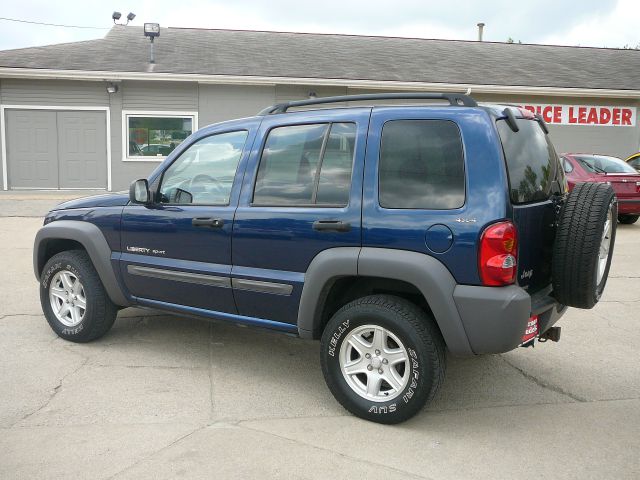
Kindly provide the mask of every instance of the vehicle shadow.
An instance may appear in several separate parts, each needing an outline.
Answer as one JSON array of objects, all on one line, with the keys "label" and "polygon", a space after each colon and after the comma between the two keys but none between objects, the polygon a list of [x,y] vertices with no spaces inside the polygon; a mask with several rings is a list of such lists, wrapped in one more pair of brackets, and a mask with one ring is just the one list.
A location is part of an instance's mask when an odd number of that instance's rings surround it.
[{"label": "vehicle shadow", "polygon": [[[226,409],[230,417],[256,417],[265,412],[279,411],[281,415],[314,415],[326,413],[339,414],[344,413],[333,398],[325,384],[320,367],[319,342],[300,339],[294,336],[262,329],[242,327],[224,322],[212,322],[162,314],[151,315],[145,311],[143,316],[131,316],[127,314],[118,319],[112,331],[100,343],[104,345],[103,355],[116,362],[125,361],[130,357],[140,364],[158,364],[176,368],[189,367],[210,369],[217,406]],[[496,406],[562,402],[568,400],[561,394],[542,386],[513,366],[502,355],[488,355],[471,358],[449,357],[447,364],[447,378],[441,390],[432,403],[424,410],[437,411],[482,408]],[[264,397],[272,399],[265,404]]]}]

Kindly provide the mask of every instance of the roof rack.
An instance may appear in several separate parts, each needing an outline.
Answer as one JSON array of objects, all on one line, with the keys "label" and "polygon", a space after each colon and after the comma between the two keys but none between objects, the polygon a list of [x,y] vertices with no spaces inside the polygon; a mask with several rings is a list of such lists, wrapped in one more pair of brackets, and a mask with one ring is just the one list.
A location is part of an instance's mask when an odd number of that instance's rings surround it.
[{"label": "roof rack", "polygon": [[465,94],[453,93],[387,93],[383,94],[372,94],[350,95],[327,97],[281,103],[266,108],[257,115],[265,115],[282,113],[286,113],[289,108],[334,103],[360,101],[404,99],[418,99],[441,100],[447,100],[451,106],[461,106],[474,107],[478,106],[477,102],[471,97]]}]

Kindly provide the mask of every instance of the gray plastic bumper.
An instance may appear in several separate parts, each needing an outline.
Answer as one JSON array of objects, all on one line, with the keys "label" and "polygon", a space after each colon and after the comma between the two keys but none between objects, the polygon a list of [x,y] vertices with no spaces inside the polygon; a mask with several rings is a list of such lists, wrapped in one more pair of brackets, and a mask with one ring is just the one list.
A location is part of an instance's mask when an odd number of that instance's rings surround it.
[{"label": "gray plastic bumper", "polygon": [[547,296],[536,296],[532,303],[532,297],[524,290],[518,286],[498,287],[488,287],[457,285],[454,290],[454,300],[473,352],[477,354],[500,353],[510,351],[520,344],[529,319],[532,314],[538,314],[540,333],[552,326],[565,312],[566,308]]}]

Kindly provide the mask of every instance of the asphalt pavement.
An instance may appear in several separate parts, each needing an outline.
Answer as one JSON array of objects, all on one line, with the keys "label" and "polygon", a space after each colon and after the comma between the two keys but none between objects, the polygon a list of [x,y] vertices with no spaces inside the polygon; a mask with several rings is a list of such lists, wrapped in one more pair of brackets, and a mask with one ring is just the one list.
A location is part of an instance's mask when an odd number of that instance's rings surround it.
[{"label": "asphalt pavement", "polygon": [[321,375],[318,343],[272,332],[131,309],[122,310],[112,330],[103,339],[87,344],[72,344],[56,337],[42,315],[31,260],[33,238],[48,206],[74,194],[32,198],[28,194],[0,195],[0,268],[0,479],[114,479],[233,478],[390,479],[640,479],[640,246],[640,225],[620,225],[609,282],[602,300],[592,311],[571,310],[561,319],[562,339],[507,353],[468,359],[449,358],[446,383],[434,402],[415,418],[398,426],[378,425],[352,417],[332,398]]}]

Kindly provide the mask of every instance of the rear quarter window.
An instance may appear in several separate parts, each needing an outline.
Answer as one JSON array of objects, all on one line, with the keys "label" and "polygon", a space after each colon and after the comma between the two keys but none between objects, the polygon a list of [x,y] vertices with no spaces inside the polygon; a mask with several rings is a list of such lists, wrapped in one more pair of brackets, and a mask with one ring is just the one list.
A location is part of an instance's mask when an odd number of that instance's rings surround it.
[{"label": "rear quarter window", "polygon": [[396,120],[385,123],[382,134],[379,164],[379,203],[381,207],[392,209],[452,209],[461,207],[465,200],[465,182],[463,148],[459,129],[455,123],[445,120]]},{"label": "rear quarter window", "polygon": [[534,120],[516,119],[519,132],[514,132],[508,125],[505,120],[497,120],[497,127],[502,144],[509,178],[510,197],[513,204],[520,204],[548,200],[550,193],[550,184],[552,180],[553,167],[558,166],[557,155],[553,146],[538,123]]}]

